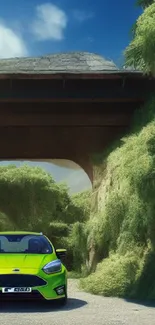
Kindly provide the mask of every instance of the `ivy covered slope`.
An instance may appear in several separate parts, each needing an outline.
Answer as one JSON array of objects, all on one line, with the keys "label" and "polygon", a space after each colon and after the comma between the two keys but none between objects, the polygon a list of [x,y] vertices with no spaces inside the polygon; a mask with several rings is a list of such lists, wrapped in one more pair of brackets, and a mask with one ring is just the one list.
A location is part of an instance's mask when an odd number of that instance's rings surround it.
[{"label": "ivy covered slope", "polygon": [[[93,216],[89,221],[89,235],[93,248],[93,258],[92,263],[94,272],[88,278],[81,280],[81,285],[86,291],[107,296],[132,297],[142,299],[151,299],[155,300],[155,197],[155,97],[151,97],[153,98],[139,111],[136,114],[131,133],[116,144],[109,151],[103,155],[100,165],[96,168],[97,174],[96,185],[94,197]],[[137,3],[143,7],[144,11],[135,24],[134,30],[133,39],[125,51],[126,66],[133,66],[138,69],[142,70],[150,75],[155,76],[155,2],[152,0],[148,1],[140,0]]]},{"label": "ivy covered slope", "polygon": [[97,266],[96,271],[87,278],[81,280],[81,285],[85,290],[95,294],[99,294],[107,296],[134,297],[140,298],[155,299],[155,193],[155,98],[152,98],[143,109],[136,113],[135,121],[132,132],[129,136],[123,138],[109,154],[103,156],[103,162],[98,166],[100,178],[102,173],[102,180],[99,186],[94,199],[97,205],[95,214],[90,220],[91,237],[94,238],[96,253],[98,261],[105,257]]}]

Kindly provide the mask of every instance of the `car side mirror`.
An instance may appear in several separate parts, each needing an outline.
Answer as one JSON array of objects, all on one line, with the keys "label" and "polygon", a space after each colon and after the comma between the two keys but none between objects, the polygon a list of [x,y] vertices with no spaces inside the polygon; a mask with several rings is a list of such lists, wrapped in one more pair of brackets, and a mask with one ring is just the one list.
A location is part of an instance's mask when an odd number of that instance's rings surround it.
[{"label": "car side mirror", "polygon": [[56,249],[56,254],[59,259],[66,257],[66,254],[67,250],[65,249]]}]

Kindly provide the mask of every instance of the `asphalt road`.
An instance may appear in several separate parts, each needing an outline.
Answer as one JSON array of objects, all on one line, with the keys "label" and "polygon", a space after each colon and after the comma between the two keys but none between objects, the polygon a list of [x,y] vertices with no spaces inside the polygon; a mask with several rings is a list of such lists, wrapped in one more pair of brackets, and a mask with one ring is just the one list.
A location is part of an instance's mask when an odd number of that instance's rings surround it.
[{"label": "asphalt road", "polygon": [[51,305],[46,305],[31,302],[21,303],[23,302],[5,303],[0,303],[0,324],[5,325],[10,325],[14,324],[23,325],[41,325],[45,324],[54,325],[120,325],[155,325],[155,306],[148,306],[125,301],[125,300],[114,298],[107,298],[96,296],[81,292],[77,288],[77,280],[69,280],[69,300],[67,305],[61,309]]}]

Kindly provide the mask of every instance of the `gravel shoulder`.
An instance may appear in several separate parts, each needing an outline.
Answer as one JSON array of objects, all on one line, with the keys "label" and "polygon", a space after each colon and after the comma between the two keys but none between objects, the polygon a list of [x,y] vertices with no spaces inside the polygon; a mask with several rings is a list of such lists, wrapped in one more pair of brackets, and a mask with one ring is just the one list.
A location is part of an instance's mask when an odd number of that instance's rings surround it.
[{"label": "gravel shoulder", "polygon": [[69,279],[69,298],[67,306],[60,308],[57,307],[52,304],[46,304],[31,302],[16,302],[0,303],[0,324],[7,325],[17,324],[20,325],[41,325],[45,324],[60,325],[82,325],[80,324],[89,325],[140,325],[155,325],[155,306],[144,306],[144,305],[126,301],[122,299],[114,298],[107,298],[93,295],[80,291],[77,286],[79,280]]}]

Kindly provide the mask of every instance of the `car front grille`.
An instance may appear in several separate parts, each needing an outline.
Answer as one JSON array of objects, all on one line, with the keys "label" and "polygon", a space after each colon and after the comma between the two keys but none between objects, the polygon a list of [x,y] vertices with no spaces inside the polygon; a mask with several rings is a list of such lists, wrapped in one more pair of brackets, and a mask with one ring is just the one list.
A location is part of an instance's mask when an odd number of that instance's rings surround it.
[{"label": "car front grille", "polygon": [[44,301],[45,300],[41,294],[37,291],[36,290],[30,293],[25,293],[15,294],[11,293],[3,294],[4,293],[0,292],[0,301],[5,301],[5,300],[9,301],[20,300],[18,301],[33,300],[40,300]]},{"label": "car front grille", "polygon": [[42,279],[37,276],[33,275],[17,274],[6,274],[4,275],[0,275],[0,287],[37,287],[46,285],[47,283],[46,281]]}]

